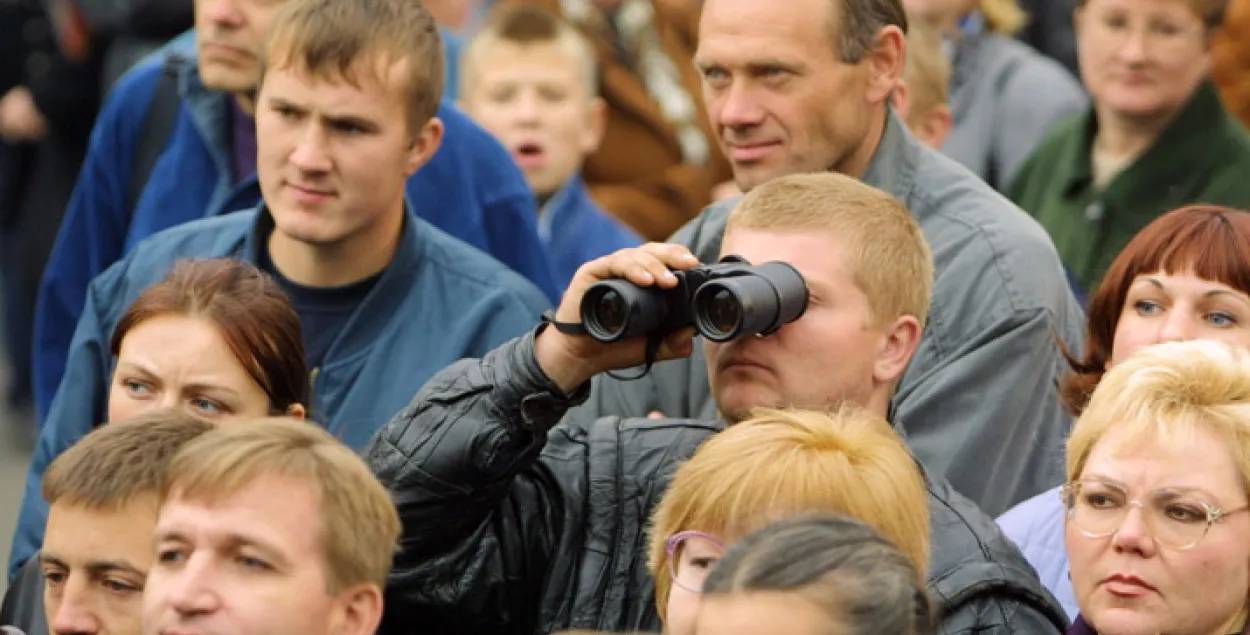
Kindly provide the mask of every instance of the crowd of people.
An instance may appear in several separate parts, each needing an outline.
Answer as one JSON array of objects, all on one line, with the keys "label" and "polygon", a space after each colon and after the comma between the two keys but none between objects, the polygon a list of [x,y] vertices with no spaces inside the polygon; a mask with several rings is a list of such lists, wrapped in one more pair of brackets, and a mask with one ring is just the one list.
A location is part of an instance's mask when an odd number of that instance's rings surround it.
[{"label": "crowd of people", "polygon": [[[0,206],[56,237],[41,243],[2,227],[8,340],[31,364],[10,393],[32,400],[38,435],[12,547],[0,623],[29,635],[461,634],[876,635],[1238,635],[1250,627],[1250,349],[1250,161],[1250,143],[1226,55],[1242,0],[785,0],[209,0],[114,3],[112,17],[94,0],[6,1],[48,22],[44,52],[80,79],[72,126],[20,82],[0,83],[0,164],[22,167],[7,182],[0,170]],[[39,275],[13,275],[13,245],[38,251]],[[42,154],[55,144],[78,151],[52,163]]]}]

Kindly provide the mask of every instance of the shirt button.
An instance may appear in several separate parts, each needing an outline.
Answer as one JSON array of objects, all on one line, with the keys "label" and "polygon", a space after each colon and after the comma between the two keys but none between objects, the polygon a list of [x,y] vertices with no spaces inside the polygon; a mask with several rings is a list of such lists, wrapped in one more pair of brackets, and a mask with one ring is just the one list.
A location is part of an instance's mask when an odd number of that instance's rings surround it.
[{"label": "shirt button", "polygon": [[1100,202],[1093,202],[1086,207],[1084,214],[1088,221],[1093,222],[1097,222],[1103,218],[1105,211],[1104,205]]}]

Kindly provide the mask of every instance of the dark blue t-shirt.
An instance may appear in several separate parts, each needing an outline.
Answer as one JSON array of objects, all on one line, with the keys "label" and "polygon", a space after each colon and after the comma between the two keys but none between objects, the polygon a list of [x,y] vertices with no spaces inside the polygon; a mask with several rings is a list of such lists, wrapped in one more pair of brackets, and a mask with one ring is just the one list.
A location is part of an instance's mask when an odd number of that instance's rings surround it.
[{"label": "dark blue t-shirt", "polygon": [[262,250],[261,269],[270,275],[286,293],[300,319],[307,365],[310,370],[317,369],[323,362],[331,346],[347,321],[369,293],[385,270],[358,282],[336,287],[310,287],[293,282],[281,274],[273,263],[267,249]]}]

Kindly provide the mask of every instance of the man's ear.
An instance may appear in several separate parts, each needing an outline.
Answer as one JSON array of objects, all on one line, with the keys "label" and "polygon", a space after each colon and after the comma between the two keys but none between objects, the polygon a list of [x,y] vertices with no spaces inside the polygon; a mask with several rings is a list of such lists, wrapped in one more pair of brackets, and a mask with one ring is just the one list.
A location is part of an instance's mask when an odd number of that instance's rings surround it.
[{"label": "man's ear", "polygon": [[864,61],[868,64],[869,76],[866,97],[869,103],[884,103],[901,82],[905,62],[906,46],[906,39],[902,30],[896,26],[886,26],[878,32],[872,49],[866,53]]},{"label": "man's ear", "polygon": [[585,125],[588,133],[583,137],[582,152],[585,157],[591,155],[598,149],[602,141],[606,128],[609,109],[605,100],[599,97],[593,97],[590,101],[587,108]]},{"label": "man's ear", "polygon": [[896,319],[888,328],[874,364],[874,379],[880,384],[893,384],[901,377],[918,347],[923,330],[921,325],[915,316],[905,315]]},{"label": "man's ear", "polygon": [[405,165],[405,173],[409,178],[422,166],[431,159],[440,146],[443,138],[444,128],[441,120],[436,117],[431,117],[412,139]]},{"label": "man's ear", "polygon": [[378,628],[383,614],[383,596],[381,591],[375,584],[358,584],[339,593],[336,599],[337,609],[331,620],[330,631],[333,635],[374,635]]}]

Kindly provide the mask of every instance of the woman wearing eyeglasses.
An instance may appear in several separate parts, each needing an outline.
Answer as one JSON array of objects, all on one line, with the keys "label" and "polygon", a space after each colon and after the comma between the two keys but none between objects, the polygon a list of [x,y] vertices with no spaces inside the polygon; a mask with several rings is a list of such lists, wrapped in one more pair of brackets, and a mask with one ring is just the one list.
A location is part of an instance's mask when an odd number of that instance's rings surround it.
[{"label": "woman wearing eyeglasses", "polygon": [[[729,428],[705,442],[688,462],[678,469],[653,518],[648,565],[655,582],[657,608],[668,635],[694,635],[704,583],[713,566],[736,541],[752,531],[787,517],[813,512],[839,513],[863,521],[899,548],[924,581],[929,561],[929,498],[917,464],[897,434],[882,420],[858,408],[847,406],[831,415],[798,411],[759,411],[749,420]],[[772,615],[769,635],[803,635],[833,632],[858,632],[839,630],[822,608],[826,602],[774,604],[755,596],[760,611]],[[790,621],[796,611],[811,619]]]},{"label": "woman wearing eyeglasses", "polygon": [[1144,349],[1106,374],[1069,439],[1067,461],[1068,482],[1062,489],[1067,514],[1066,535],[1072,582],[1081,613],[1068,635],[1227,635],[1247,632],[1247,601],[1250,585],[1250,516],[1247,512],[1250,477],[1250,350],[1209,341],[1172,342]]},{"label": "woman wearing eyeglasses", "polygon": [[[1097,291],[1090,298],[1084,356],[1072,360],[1072,369],[1060,385],[1064,406],[1075,415],[1080,415],[1107,371],[1129,358],[1142,347],[1163,342],[1200,339],[1214,340],[1250,349],[1250,213],[1215,206],[1191,206],[1169,212],[1148,225],[1120,252]],[[1005,534],[1018,544],[1048,590],[1058,599],[1072,618],[1077,614],[1077,603],[1069,577],[1069,562],[1064,543],[1065,512],[1058,489],[1043,493],[1016,506],[997,519]]]}]

